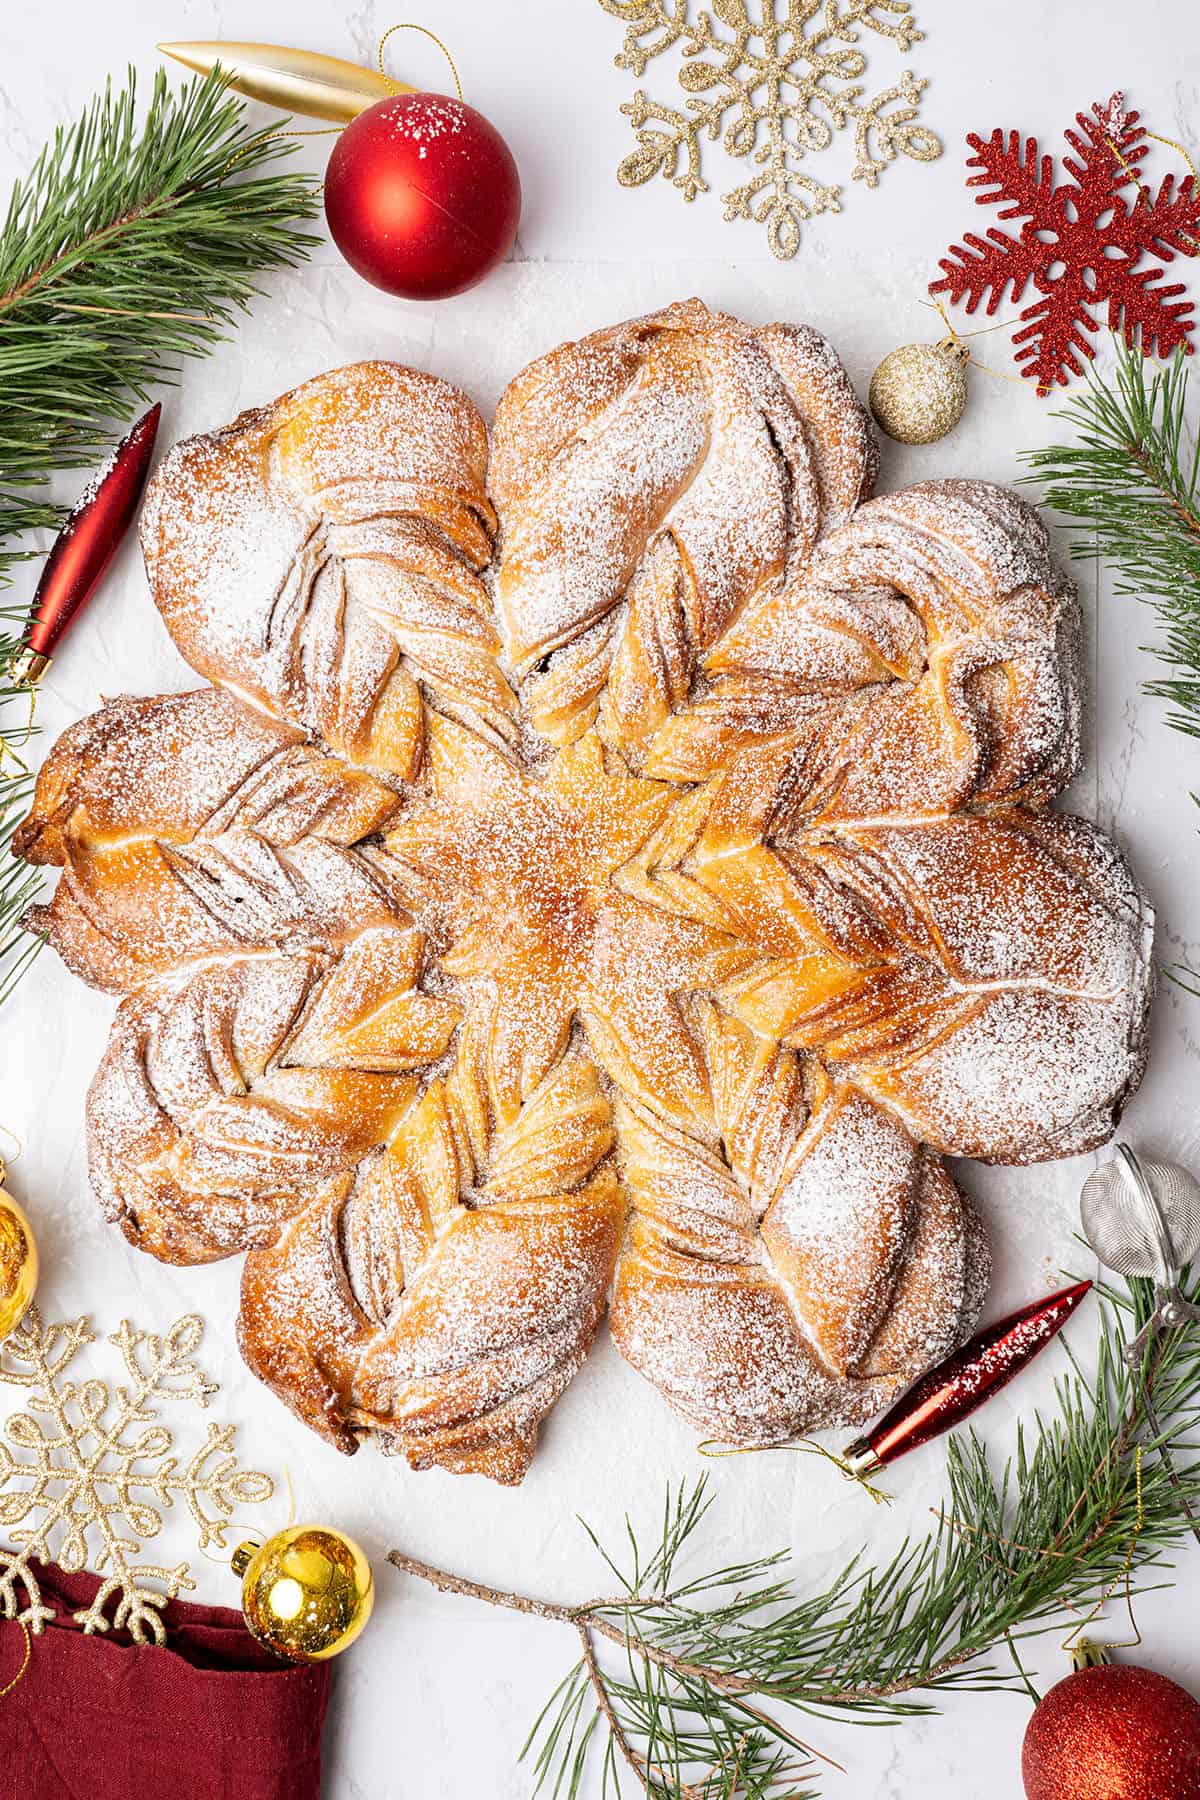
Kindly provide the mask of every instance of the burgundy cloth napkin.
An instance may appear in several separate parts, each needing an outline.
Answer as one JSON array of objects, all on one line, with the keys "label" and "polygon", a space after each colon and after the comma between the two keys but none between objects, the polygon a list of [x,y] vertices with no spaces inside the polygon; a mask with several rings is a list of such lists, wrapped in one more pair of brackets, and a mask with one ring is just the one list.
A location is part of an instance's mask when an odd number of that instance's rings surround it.
[{"label": "burgundy cloth napkin", "polygon": [[[0,1800],[319,1800],[321,1739],[331,1672],[330,1665],[297,1666],[280,1661],[249,1634],[239,1611],[174,1601],[166,1605],[167,1645],[133,1645],[125,1634],[85,1635],[71,1615],[89,1604],[100,1584],[95,1576],[32,1563],[45,1602],[59,1615],[31,1640],[29,1667],[0,1703]],[[0,1687],[17,1672],[25,1651],[20,1626],[7,1620],[0,1627]]]}]

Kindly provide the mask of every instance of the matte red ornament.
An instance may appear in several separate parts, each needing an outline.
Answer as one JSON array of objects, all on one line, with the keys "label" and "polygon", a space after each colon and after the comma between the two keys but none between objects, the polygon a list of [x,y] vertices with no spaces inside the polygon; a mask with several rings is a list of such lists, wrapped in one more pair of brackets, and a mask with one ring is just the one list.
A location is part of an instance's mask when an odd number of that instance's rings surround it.
[{"label": "matte red ornament", "polygon": [[1107,1664],[1102,1646],[1082,1645],[1076,1671],[1052,1688],[1035,1710],[1025,1734],[1022,1756],[1022,1774],[1027,1800],[1200,1800],[1200,1704],[1177,1683],[1142,1667]]},{"label": "matte red ornament", "polygon": [[1091,1281],[1083,1281],[1029,1304],[981,1331],[961,1349],[923,1376],[871,1430],[847,1446],[843,1459],[855,1475],[867,1475],[962,1422],[1009,1381],[1056,1336],[1092,1286]]},{"label": "matte red ornament", "polygon": [[48,555],[31,606],[25,642],[10,671],[14,679],[36,682],[46,670],[52,651],[73,618],[92,596],[124,537],[135,514],[149,472],[162,406],[157,403],[137,422],[87,488],[65,523]]},{"label": "matte red ornament", "polygon": [[365,279],[388,292],[410,299],[441,299],[473,286],[506,257],[514,241],[520,217],[521,193],[518,169],[505,141],[483,115],[457,98],[419,91],[383,100],[365,110],[344,129],[330,159],[323,188],[326,218],[336,244],[351,266]]},{"label": "matte red ornament", "polygon": [[1181,345],[1192,353],[1193,308],[1182,283],[1163,284],[1163,270],[1145,259],[1171,263],[1176,253],[1193,256],[1200,245],[1200,187],[1191,174],[1178,183],[1169,173],[1152,196],[1139,170],[1150,146],[1137,112],[1126,110],[1119,91],[1076,118],[1079,129],[1063,134],[1075,155],[1062,158],[1070,181],[1056,182],[1052,155],[1039,155],[1038,139],[996,128],[988,139],[969,133],[970,166],[980,171],[967,180],[981,206],[1005,202],[998,219],[1024,219],[1016,237],[990,226],[985,237],[969,232],[939,262],[944,277],[930,285],[930,293],[944,293],[974,314],[984,296],[991,316],[1008,290],[1017,303],[1031,282],[1040,297],[1019,314],[1025,325],[1013,335],[1022,375],[1036,381],[1040,395],[1082,371],[1081,358],[1093,358],[1098,309],[1106,307],[1108,327],[1122,330],[1127,344],[1164,357]]}]

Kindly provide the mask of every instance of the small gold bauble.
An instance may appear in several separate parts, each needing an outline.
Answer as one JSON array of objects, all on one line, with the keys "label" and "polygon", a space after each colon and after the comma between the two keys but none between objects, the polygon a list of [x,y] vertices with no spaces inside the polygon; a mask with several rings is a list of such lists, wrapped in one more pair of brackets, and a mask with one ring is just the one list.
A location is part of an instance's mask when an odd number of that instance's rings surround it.
[{"label": "small gold bauble", "polygon": [[372,1572],[367,1557],[355,1541],[332,1528],[306,1523],[278,1532],[261,1545],[249,1542],[237,1547],[232,1562],[235,1573],[243,1577],[242,1606],[247,1625],[254,1636],[279,1655],[298,1662],[319,1662],[341,1653],[356,1639],[370,1617],[374,1596]]},{"label": "small gold bauble", "polygon": [[883,359],[873,375],[868,395],[870,408],[878,424],[889,437],[912,446],[940,440],[956,426],[966,406],[968,347],[950,337],[936,344],[912,344],[896,349]]},{"label": "small gold bauble", "polygon": [[38,1279],[38,1254],[31,1226],[23,1210],[2,1185],[4,1169],[0,1161],[0,1339],[17,1327],[33,1299]]}]

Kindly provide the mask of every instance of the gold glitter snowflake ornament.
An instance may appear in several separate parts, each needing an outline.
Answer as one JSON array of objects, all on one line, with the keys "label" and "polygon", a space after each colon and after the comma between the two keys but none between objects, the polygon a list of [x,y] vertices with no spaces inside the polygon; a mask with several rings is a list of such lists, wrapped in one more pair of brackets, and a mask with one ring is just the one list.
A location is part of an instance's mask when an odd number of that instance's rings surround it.
[{"label": "gold glitter snowflake ornament", "polygon": [[217,1390],[192,1359],[204,1331],[198,1315],[185,1315],[162,1337],[135,1329],[125,1320],[107,1341],[119,1350],[127,1379],[114,1388],[101,1379],[66,1380],[65,1371],[82,1349],[96,1340],[85,1318],[45,1326],[35,1305],[0,1348],[0,1380],[31,1389],[28,1408],[7,1418],[0,1441],[0,1527],[13,1550],[0,1545],[0,1610],[38,1634],[56,1613],[45,1605],[29,1559],[56,1560],[70,1573],[90,1565],[102,1580],[91,1605],[74,1616],[86,1633],[125,1629],[136,1642],[165,1641],[161,1610],[166,1601],[195,1586],[185,1562],[171,1568],[138,1562],[142,1542],[159,1534],[165,1510],[181,1497],[198,1529],[199,1548],[224,1547],[235,1507],[270,1499],[274,1486],[267,1474],[239,1469],[233,1450],[234,1426],[210,1423],[205,1437],[186,1465],[171,1453],[174,1434],[155,1419],[157,1403],[190,1400],[204,1408]]},{"label": "gold glitter snowflake ornament", "polygon": [[808,153],[828,149],[836,132],[853,130],[855,155],[851,178],[874,188],[883,170],[900,155],[925,163],[939,157],[943,146],[931,130],[915,122],[925,82],[906,69],[895,84],[869,98],[862,82],[868,60],[858,45],[863,28],[891,40],[904,53],[923,38],[907,0],[762,0],[753,10],[747,0],[716,0],[689,18],[690,0],[598,0],[607,13],[626,22],[626,36],[615,64],[640,77],[653,59],[680,46],[683,59],[677,81],[689,97],[683,110],[658,102],[641,89],[621,109],[631,120],[639,145],[617,169],[622,186],[639,186],[661,173],[690,201],[710,186],[701,173],[701,138],[720,141],[729,156],[758,165],[758,173],[723,195],[726,220],[752,219],[765,225],[773,254],[789,260],[799,248],[802,223],[819,213],[841,211],[841,187],[821,183],[797,166]]}]

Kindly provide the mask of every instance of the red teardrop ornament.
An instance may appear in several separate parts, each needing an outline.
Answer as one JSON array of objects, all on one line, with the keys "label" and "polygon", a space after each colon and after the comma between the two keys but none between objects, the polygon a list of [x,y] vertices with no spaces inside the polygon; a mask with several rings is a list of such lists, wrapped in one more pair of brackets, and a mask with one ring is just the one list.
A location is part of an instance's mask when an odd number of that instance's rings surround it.
[{"label": "red teardrop ornament", "polygon": [[519,222],[521,194],[518,170],[506,143],[484,116],[456,98],[420,91],[383,100],[361,112],[342,132],[329,161],[324,187],[325,215],[335,242],[351,266],[368,281],[390,293],[412,299],[439,299],[459,293],[475,284],[509,254]]},{"label": "red teardrop ornament", "polygon": [[1083,1281],[1033,1302],[980,1331],[968,1343],[921,1378],[871,1430],[848,1445],[843,1458],[854,1474],[869,1474],[929,1440],[957,1426],[1018,1373],[1056,1335],[1091,1288],[1091,1281]]},{"label": "red teardrop ornament", "polygon": [[17,654],[10,673],[14,679],[36,682],[45,671],[52,651],[74,616],[91,597],[122,542],[136,511],[150,467],[162,406],[157,403],[137,422],[87,488],[61,530],[48,555],[31,606],[25,646]]}]

